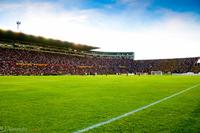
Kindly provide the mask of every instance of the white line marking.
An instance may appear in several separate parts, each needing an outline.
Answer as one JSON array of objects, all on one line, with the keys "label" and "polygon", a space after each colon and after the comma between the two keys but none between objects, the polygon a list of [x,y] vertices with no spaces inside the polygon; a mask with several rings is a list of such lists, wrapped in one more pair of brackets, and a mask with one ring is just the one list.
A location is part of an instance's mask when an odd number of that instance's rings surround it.
[{"label": "white line marking", "polygon": [[106,121],[101,122],[85,128],[74,132],[72,133],[82,133],[90,130],[101,126],[112,122],[120,119],[135,113],[145,109],[149,107],[159,103],[167,100],[181,94],[194,88],[195,88],[200,85],[200,84],[195,84],[197,85],[192,86],[181,91],[173,94],[164,98],[149,104],[141,107],[137,109],[131,111],[122,115],[112,118]]}]

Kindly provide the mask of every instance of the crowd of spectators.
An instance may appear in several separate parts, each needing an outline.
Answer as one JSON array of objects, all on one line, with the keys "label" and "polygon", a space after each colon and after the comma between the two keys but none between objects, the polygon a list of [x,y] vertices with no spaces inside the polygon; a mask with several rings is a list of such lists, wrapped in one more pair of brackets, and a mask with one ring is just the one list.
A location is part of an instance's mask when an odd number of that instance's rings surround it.
[{"label": "crowd of spectators", "polygon": [[200,64],[197,63],[199,57],[195,57],[193,58],[186,58],[168,59],[164,59],[146,60],[140,60],[134,61],[134,72],[151,73],[151,71],[162,71],[164,73],[183,73],[192,72],[196,73],[200,72]]},{"label": "crowd of spectators", "polygon": [[119,59],[96,57],[77,56],[58,53],[53,53],[37,51],[22,50],[16,49],[0,48],[0,74],[3,75],[40,75],[73,74],[79,74],[83,75],[88,74],[105,74],[126,73],[132,73],[131,69],[132,61],[131,59]]},{"label": "crowd of spectators", "polygon": [[59,53],[54,53],[37,51],[23,50],[18,49],[0,48],[0,74],[3,75],[46,75],[77,74],[81,75],[90,74],[92,75],[97,74],[110,74],[133,73],[138,73],[136,72],[145,73],[149,73],[152,71],[158,71],[177,73],[181,73],[193,71],[196,72],[200,72],[200,67],[197,63],[198,57],[192,58],[173,59],[151,60],[135,60],[119,58],[107,58],[103,57],[79,56],[70,55]]}]

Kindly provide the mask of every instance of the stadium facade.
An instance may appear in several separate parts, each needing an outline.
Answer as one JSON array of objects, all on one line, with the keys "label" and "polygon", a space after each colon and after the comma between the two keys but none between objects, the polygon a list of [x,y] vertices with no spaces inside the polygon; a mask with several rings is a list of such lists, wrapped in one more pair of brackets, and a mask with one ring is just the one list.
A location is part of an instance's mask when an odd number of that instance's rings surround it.
[{"label": "stadium facade", "polygon": [[153,72],[160,71],[164,73],[185,73],[189,72],[198,73],[200,72],[200,65],[198,62],[200,57],[184,58],[172,59],[150,60],[134,60],[134,52],[106,52],[94,51],[99,48],[87,45],[77,44],[70,42],[63,41],[44,38],[10,31],[6,31],[0,30],[0,75],[58,75],[73,74],[82,75],[109,74],[126,74],[131,73],[138,74],[151,74],[153,70]]}]

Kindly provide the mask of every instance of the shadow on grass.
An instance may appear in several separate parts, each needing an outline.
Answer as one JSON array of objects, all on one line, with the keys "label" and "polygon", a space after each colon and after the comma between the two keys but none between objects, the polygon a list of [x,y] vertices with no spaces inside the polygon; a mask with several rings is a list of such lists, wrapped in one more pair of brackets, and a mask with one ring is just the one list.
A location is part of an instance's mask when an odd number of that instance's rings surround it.
[{"label": "shadow on grass", "polygon": [[173,133],[200,133],[200,103],[199,103],[196,109],[188,116],[186,120],[180,122],[172,132]]}]

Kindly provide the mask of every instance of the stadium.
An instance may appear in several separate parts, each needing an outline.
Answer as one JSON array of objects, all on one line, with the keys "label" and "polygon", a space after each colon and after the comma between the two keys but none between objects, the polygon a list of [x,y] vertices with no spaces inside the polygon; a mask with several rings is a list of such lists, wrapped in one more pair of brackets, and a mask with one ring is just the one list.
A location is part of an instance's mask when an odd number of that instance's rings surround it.
[{"label": "stadium", "polygon": [[[1,40],[0,47],[0,74],[4,75],[1,79],[1,123],[13,124],[17,127],[22,124],[20,127],[26,127],[24,130],[30,132],[49,132],[54,131],[61,132],[65,131],[73,132],[76,128],[73,124],[78,124],[77,127],[85,127],[93,123],[97,123],[107,118],[121,114],[133,108],[152,102],[165,96],[181,90],[191,85],[199,83],[199,76],[188,76],[184,77],[171,76],[181,74],[188,75],[198,75],[200,71],[199,57],[168,59],[142,60],[134,60],[134,52],[96,52],[91,50],[98,48],[90,46],[55,40],[8,31],[0,30],[0,36]],[[132,116],[132,118],[127,118],[115,122],[101,128],[97,128],[94,132],[130,132],[134,131],[136,126],[136,131],[143,131],[139,129],[141,125],[137,126],[135,124],[129,125],[137,119],[141,119],[140,116]],[[194,100],[193,95],[199,96],[198,89],[188,96],[172,99],[176,102],[168,105],[159,105],[163,108],[170,108],[163,111],[163,117],[168,117],[169,114],[164,112],[172,109],[167,106],[178,106],[182,100],[188,99],[186,105],[179,107],[182,108]],[[163,110],[158,106],[158,110],[153,111],[152,109],[144,111],[141,115],[145,115],[146,118],[140,121],[145,121],[152,118],[147,118],[148,113],[153,114]],[[33,123],[36,119],[39,123],[46,128],[29,128],[37,125]],[[137,93],[134,99],[129,96],[136,91]],[[152,132],[161,130],[165,127],[158,127],[161,129],[152,129]],[[26,119],[30,127],[27,129],[27,123],[21,122]],[[134,106],[130,102],[135,99],[137,101]],[[37,77],[33,75],[45,75],[48,77]],[[53,124],[54,127],[48,129],[48,124]],[[69,77],[69,75],[82,75],[83,77],[77,76]],[[148,85],[154,90],[146,90]],[[71,127],[61,127],[65,123]],[[145,125],[144,132],[150,129]],[[10,75],[24,75],[19,77],[14,77]],[[170,84],[178,85],[172,89]],[[81,130],[77,132],[83,132],[88,131],[87,127],[86,130]],[[78,121],[76,115],[78,115],[80,119]],[[176,131],[182,131],[182,127]],[[65,77],[55,76],[57,75],[62,75]],[[8,130],[10,127],[3,127]],[[66,117],[66,121],[61,118]],[[154,77],[147,75],[156,75]],[[141,86],[144,81],[145,85]],[[73,103],[77,103],[74,107]],[[117,103],[119,107],[115,107]],[[176,119],[168,119],[176,121]],[[56,123],[52,123],[55,119]],[[175,115],[172,111],[172,116]],[[61,125],[56,125],[61,122]],[[10,77],[4,77],[6,75]],[[89,75],[93,75],[91,78]],[[138,77],[132,75],[138,75]],[[90,102],[94,100],[96,102]],[[54,120],[48,120],[52,118]],[[49,75],[54,75],[53,77]],[[158,75],[163,75],[162,77]],[[79,90],[74,90],[76,88]],[[20,121],[19,123],[15,121]]]},{"label": "stadium", "polygon": [[[86,133],[189,133],[199,133],[200,129],[200,58],[199,54],[184,55],[186,57],[153,58],[147,59],[137,58],[137,52],[131,50],[109,51],[103,51],[100,46],[80,43],[53,38],[49,36],[38,34],[34,34],[34,29],[31,33],[19,31],[19,27],[22,23],[17,21],[17,31],[10,28],[0,28],[0,133]],[[92,4],[95,8],[100,7],[106,10],[109,15],[111,9],[115,8],[120,9],[128,8],[132,4],[142,7],[137,1],[133,3],[128,0],[126,1],[119,1],[110,7],[112,3],[104,3],[103,6],[99,3]],[[15,8],[19,10],[20,5],[12,5],[12,3],[0,2],[0,15],[6,15],[2,11]],[[47,5],[49,13],[52,9],[49,3],[39,4],[42,8],[40,9],[37,3],[32,3],[25,3],[24,8],[31,4],[29,11],[34,9],[43,10]],[[192,46],[200,46],[197,38],[190,42],[198,41],[197,45],[190,44],[188,51],[200,48]],[[127,46],[120,42],[120,45],[114,44],[110,44],[112,48],[117,47],[122,48]],[[78,22],[85,23],[85,15],[78,17]],[[170,33],[170,37],[175,38],[174,29]],[[60,29],[60,32],[65,36],[70,35]],[[82,13],[91,14],[84,10],[90,7],[87,5]],[[59,12],[63,7],[59,5],[59,11],[56,6],[56,12]],[[167,51],[169,56],[174,52],[165,50],[160,53]],[[112,31],[113,39],[119,40]],[[153,50],[148,48],[142,48],[144,56],[146,54],[144,49]],[[154,32],[144,31],[149,33],[147,38]],[[45,8],[45,17],[49,15]],[[72,15],[72,22],[77,21]],[[31,16],[33,12],[26,12],[27,14]],[[51,33],[56,33],[55,30],[50,29]],[[184,49],[180,47],[177,52],[179,52]],[[156,38],[162,37],[155,33]],[[80,29],[78,31],[83,35],[88,33],[82,33]],[[153,41],[146,45],[153,45]],[[40,31],[41,26],[35,30]],[[134,35],[133,40],[138,40]],[[183,35],[183,40],[188,43]],[[55,6],[58,3],[50,3]],[[194,31],[195,27],[189,27]],[[169,22],[174,25],[175,21]],[[97,19],[99,14],[95,13]],[[169,49],[176,49],[175,46]],[[24,0],[19,4],[24,4]],[[66,14],[66,10],[61,15]],[[175,18],[179,18],[176,13]],[[0,21],[0,26],[4,24]],[[86,30],[91,30],[87,26]],[[79,21],[81,20],[83,16],[84,21]],[[173,16],[170,11],[170,17]],[[106,17],[101,14],[100,17]],[[124,34],[121,32],[120,37]],[[76,25],[72,29],[76,29]],[[99,36],[104,34],[96,34]],[[194,36],[186,34],[190,37]],[[133,47],[137,47],[135,43]],[[186,46],[182,43],[182,47]],[[177,29],[179,27],[173,26]],[[91,39],[84,36],[84,38]],[[130,19],[129,13],[128,18]]]},{"label": "stadium", "polygon": [[119,74],[153,74],[157,74],[190,73],[198,74],[200,71],[200,66],[198,62],[200,59],[200,57],[185,58],[173,59],[151,60],[134,60],[134,52],[96,52],[91,50],[98,49],[95,47],[67,42],[63,42],[58,40],[46,39],[45,38],[28,35],[21,33],[15,33],[11,31],[6,31],[0,30],[1,44],[1,63],[0,74],[3,75],[78,75]]}]

